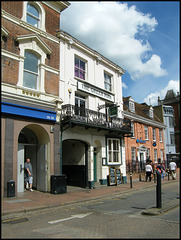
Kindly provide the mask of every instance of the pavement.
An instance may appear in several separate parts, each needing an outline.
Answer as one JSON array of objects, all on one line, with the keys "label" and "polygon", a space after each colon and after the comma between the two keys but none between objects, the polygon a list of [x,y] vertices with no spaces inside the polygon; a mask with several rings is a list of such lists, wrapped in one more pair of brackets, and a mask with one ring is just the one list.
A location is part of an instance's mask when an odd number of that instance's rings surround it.
[{"label": "pavement", "polygon": [[[130,183],[129,174],[127,174],[127,183],[116,186],[111,186],[96,184],[94,189],[88,189],[70,186],[67,186],[67,193],[61,194],[52,194],[38,191],[34,190],[33,192],[27,191],[22,193],[18,193],[15,197],[7,198],[1,198],[1,215],[2,221],[16,215],[16,214],[53,208],[62,206],[74,203],[76,203],[108,197],[128,193],[136,191],[143,191],[149,188],[156,188],[156,184],[153,178],[151,182],[145,180],[145,176],[143,173],[141,176],[141,182],[139,174],[133,174],[132,181],[132,188],[130,188]],[[153,215],[157,215],[169,210],[179,205],[180,205],[180,199],[175,199],[174,201],[163,203],[161,209],[155,208],[157,207],[152,207],[143,211],[142,214]],[[177,176],[176,180],[169,179],[166,176],[165,179],[162,179],[162,184],[172,184],[177,181],[180,182],[180,169],[177,169]]]}]

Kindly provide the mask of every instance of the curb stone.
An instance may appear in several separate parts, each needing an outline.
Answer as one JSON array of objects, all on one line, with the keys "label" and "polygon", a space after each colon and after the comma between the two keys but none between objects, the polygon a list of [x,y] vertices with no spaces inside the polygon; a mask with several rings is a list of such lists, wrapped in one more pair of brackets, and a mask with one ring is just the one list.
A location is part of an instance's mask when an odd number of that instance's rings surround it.
[{"label": "curb stone", "polygon": [[168,211],[172,209],[178,207],[176,206],[180,206],[179,201],[179,199],[175,199],[173,200],[166,203],[165,202],[163,208],[160,208],[152,207],[148,209],[142,211],[141,214],[144,215],[148,215],[152,216],[159,215]]}]

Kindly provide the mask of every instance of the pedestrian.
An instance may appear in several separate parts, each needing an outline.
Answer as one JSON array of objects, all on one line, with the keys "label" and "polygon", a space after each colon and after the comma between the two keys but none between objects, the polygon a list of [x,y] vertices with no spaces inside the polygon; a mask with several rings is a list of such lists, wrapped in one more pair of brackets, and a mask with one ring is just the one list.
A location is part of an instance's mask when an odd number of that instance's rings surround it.
[{"label": "pedestrian", "polygon": [[161,175],[162,172],[162,169],[160,164],[156,166],[157,173],[158,171]]},{"label": "pedestrian", "polygon": [[24,168],[27,172],[28,179],[29,185],[29,190],[32,191],[33,191],[32,187],[33,181],[33,175],[32,166],[30,162],[30,160],[28,157],[25,163]]},{"label": "pedestrian", "polygon": [[147,162],[146,167],[146,183],[149,176],[149,181],[151,181],[151,175],[153,171],[151,164],[152,163]]},{"label": "pedestrian", "polygon": [[169,171],[172,176],[172,180],[175,180],[176,178],[176,172],[177,166],[173,159],[172,159],[169,165]]},{"label": "pedestrian", "polygon": [[162,174],[161,178],[164,179],[165,173],[165,168],[163,163],[162,162],[161,167]]}]

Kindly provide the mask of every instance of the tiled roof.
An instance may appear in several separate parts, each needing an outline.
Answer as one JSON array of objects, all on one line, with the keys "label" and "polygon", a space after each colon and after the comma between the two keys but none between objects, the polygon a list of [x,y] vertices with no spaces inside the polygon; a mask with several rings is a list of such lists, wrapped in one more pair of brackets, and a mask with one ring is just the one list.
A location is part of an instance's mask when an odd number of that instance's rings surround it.
[{"label": "tiled roof", "polygon": [[149,110],[151,106],[150,106],[145,103],[140,104],[136,102],[134,102],[135,104],[135,112],[131,112],[129,109],[127,104],[129,100],[130,96],[128,97],[123,97],[123,110],[137,115],[145,118],[148,119],[156,121],[160,123],[162,123],[162,122],[154,112],[154,109],[153,112],[153,118],[149,117]]}]

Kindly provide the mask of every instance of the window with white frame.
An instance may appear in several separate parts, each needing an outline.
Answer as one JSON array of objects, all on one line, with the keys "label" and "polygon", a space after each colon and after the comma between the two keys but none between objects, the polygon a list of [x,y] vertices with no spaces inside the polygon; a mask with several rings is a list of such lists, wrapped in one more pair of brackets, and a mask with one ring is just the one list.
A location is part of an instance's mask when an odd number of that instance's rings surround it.
[{"label": "window with white frame", "polygon": [[38,28],[40,27],[40,15],[38,9],[32,4],[28,3],[27,6],[27,8],[26,21],[32,25]]},{"label": "window with white frame", "polygon": [[129,101],[129,109],[131,112],[135,112],[135,105],[133,101]]},{"label": "window with white frame", "polygon": [[107,138],[109,139],[107,139],[108,151],[108,162],[111,163],[120,163],[120,140],[116,139]]},{"label": "window with white frame", "polygon": [[111,75],[110,75],[105,72],[104,73],[104,88],[109,91],[112,91],[112,83],[111,79],[112,79]]},{"label": "window with white frame", "polygon": [[156,129],[154,128],[152,129],[153,133],[153,140],[156,141]]},{"label": "window with white frame", "polygon": [[135,147],[131,147],[131,151],[132,161],[136,161],[136,148]]},{"label": "window with white frame", "polygon": [[162,141],[162,131],[163,130],[159,129],[159,139],[161,143]]},{"label": "window with white frame", "polygon": [[163,149],[160,150],[161,161],[162,163],[164,159],[163,150]]},{"label": "window with white frame", "polygon": [[86,62],[75,56],[75,63],[74,67],[75,73],[74,71],[75,77],[77,77],[83,80],[86,80]]},{"label": "window with white frame", "polygon": [[34,27],[38,28],[44,31],[46,31],[45,26],[45,15],[46,13],[44,8],[41,2],[36,1],[33,2],[23,1],[23,12],[21,20],[22,20]]},{"label": "window with white frame", "polygon": [[86,106],[87,104],[86,97],[82,96],[78,94],[75,94],[75,115],[82,116],[86,116]]},{"label": "window with white frame", "polygon": [[157,149],[154,149],[154,162],[157,162]]},{"label": "window with white frame", "polygon": [[135,122],[131,121],[131,127],[132,137],[134,137],[134,123]]},{"label": "window with white frame", "polygon": [[150,155],[150,150],[151,149],[147,148],[146,153],[146,159],[148,159]]},{"label": "window with white frame", "polygon": [[148,126],[144,126],[145,134],[145,139],[148,140],[149,139],[148,134]]},{"label": "window with white frame", "polygon": [[175,134],[174,133],[170,133],[170,143],[171,145],[175,145]]},{"label": "window with white frame", "polygon": [[35,89],[39,89],[38,78],[39,80],[39,57],[34,53],[29,51],[25,51],[24,67],[23,82],[23,86],[28,88]]},{"label": "window with white frame", "polygon": [[169,119],[169,127],[174,127],[174,118],[170,116]]}]

